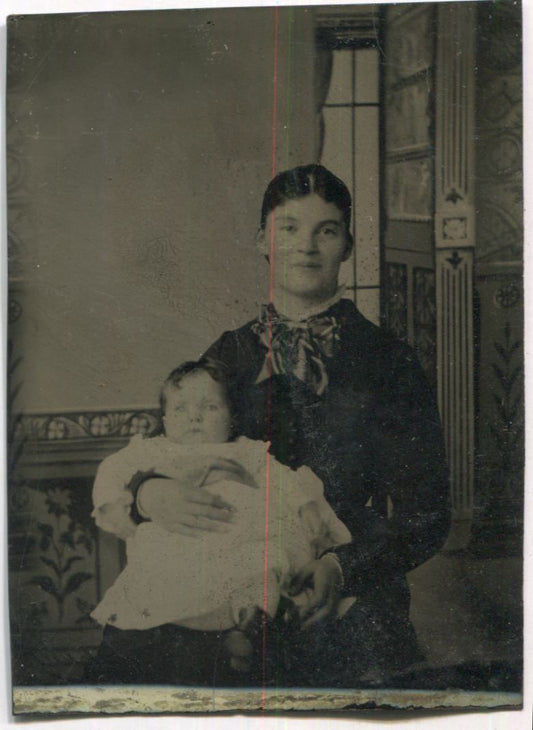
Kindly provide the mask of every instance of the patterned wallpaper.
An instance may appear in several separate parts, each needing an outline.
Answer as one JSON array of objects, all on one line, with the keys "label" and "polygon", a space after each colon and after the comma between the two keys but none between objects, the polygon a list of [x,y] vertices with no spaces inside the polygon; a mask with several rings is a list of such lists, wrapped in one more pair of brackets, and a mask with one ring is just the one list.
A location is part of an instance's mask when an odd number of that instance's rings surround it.
[{"label": "patterned wallpaper", "polygon": [[476,190],[477,224],[476,257],[479,262],[522,261],[522,210],[523,206],[522,183],[522,83],[520,7],[510,2],[502,2],[497,4],[480,4],[478,11],[478,45],[476,115]]},{"label": "patterned wallpaper", "polygon": [[524,425],[523,322],[523,225],[521,13],[520,6],[510,2],[482,4],[478,7],[478,50],[476,100],[476,185],[477,231],[476,248],[477,272],[475,284],[478,304],[476,351],[478,385],[476,515],[473,546],[477,551],[497,554],[521,553],[523,510]]}]

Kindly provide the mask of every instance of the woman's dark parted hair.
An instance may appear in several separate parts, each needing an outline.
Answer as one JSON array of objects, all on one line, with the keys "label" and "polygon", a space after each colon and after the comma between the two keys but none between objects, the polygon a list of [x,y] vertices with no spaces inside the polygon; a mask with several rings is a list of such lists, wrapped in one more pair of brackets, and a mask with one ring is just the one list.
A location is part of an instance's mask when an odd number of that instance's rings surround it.
[{"label": "woman's dark parted hair", "polygon": [[290,200],[301,198],[314,193],[318,195],[327,202],[335,204],[343,215],[347,237],[352,243],[352,237],[350,231],[352,204],[350,193],[345,183],[324,167],[317,164],[308,165],[296,167],[278,174],[269,184],[264,195],[261,216],[260,228],[264,230],[269,213],[277,207]]}]

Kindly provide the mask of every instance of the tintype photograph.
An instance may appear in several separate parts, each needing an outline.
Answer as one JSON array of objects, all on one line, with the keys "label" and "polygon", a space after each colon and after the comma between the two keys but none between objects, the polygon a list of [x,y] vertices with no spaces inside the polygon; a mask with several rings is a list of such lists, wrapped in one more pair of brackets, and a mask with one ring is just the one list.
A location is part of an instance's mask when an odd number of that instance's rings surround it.
[{"label": "tintype photograph", "polygon": [[8,514],[10,633],[15,714],[317,710],[323,712],[365,708],[518,708],[522,705],[524,464],[522,84],[522,16],[519,2],[472,2],[330,5],[14,15],[7,22],[8,398]]}]

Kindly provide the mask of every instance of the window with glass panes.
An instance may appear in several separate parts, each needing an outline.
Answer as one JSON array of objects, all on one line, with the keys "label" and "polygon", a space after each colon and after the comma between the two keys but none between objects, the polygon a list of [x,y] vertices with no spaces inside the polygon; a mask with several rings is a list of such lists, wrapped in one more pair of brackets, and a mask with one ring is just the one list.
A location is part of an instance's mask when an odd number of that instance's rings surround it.
[{"label": "window with glass panes", "polygon": [[344,44],[340,48],[332,50],[332,72],[326,101],[322,108],[324,129],[321,163],[344,181],[350,188],[354,202],[352,221],[355,245],[351,258],[342,265],[341,279],[353,293],[356,305],[365,316],[378,325],[380,317],[380,235],[379,176],[379,61],[377,47],[350,47]]}]

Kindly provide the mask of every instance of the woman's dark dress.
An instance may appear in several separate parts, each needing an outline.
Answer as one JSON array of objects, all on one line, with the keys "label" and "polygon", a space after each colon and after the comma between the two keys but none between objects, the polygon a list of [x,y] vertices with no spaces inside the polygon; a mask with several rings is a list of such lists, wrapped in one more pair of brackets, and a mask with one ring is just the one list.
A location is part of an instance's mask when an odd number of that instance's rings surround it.
[{"label": "woman's dark dress", "polygon": [[449,528],[449,488],[439,418],[433,395],[412,350],[366,320],[349,300],[341,299],[324,314],[332,315],[340,326],[340,339],[335,356],[324,361],[328,377],[328,388],[319,396],[293,375],[275,375],[256,384],[268,351],[253,329],[255,320],[234,331],[225,332],[205,354],[225,364],[230,374],[230,393],[236,406],[239,431],[253,439],[270,439],[275,458],[295,468],[305,463],[323,480],[326,499],[351,532],[353,543],[336,549],[344,574],[344,593],[358,599],[345,618],[314,627],[280,649],[278,681],[303,686],[350,686],[387,677],[421,658],[409,616],[410,597],[405,574],[435,554],[443,544]]}]

